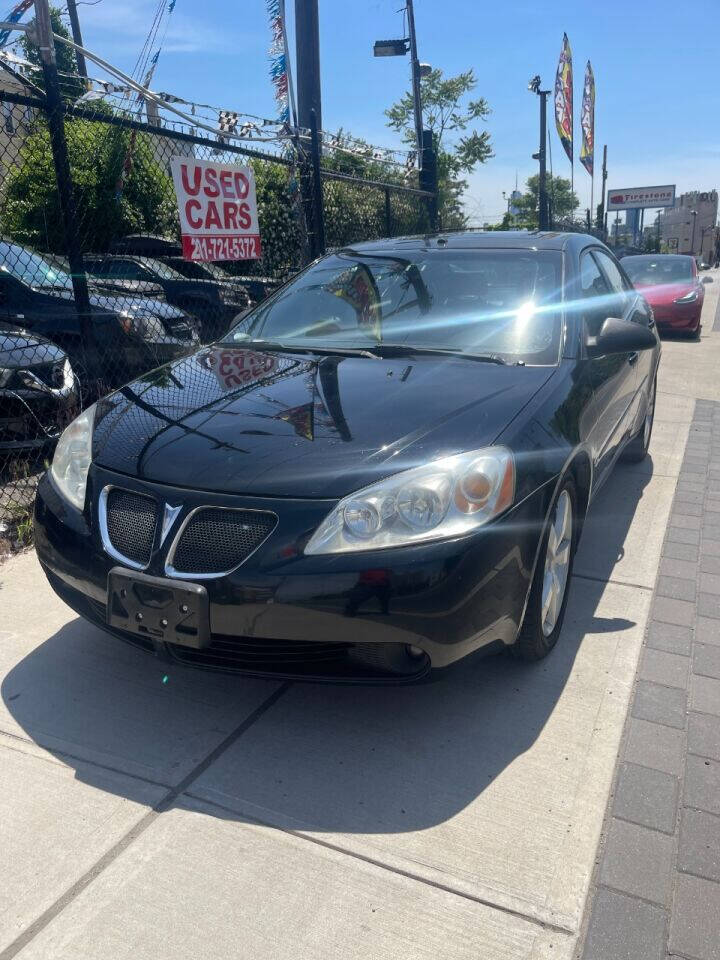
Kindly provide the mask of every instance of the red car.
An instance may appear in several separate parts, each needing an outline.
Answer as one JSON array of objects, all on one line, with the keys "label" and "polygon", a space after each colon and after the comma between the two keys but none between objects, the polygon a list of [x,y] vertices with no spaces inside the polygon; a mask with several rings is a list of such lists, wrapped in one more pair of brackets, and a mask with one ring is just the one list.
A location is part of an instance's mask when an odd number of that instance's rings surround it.
[{"label": "red car", "polygon": [[704,277],[702,283],[699,278],[695,258],[689,255],[652,254],[627,256],[622,259],[622,265],[636,288],[641,292],[652,308],[659,331],[685,333],[699,339],[701,326],[701,315],[704,298],[703,282],[712,282],[710,277]]}]

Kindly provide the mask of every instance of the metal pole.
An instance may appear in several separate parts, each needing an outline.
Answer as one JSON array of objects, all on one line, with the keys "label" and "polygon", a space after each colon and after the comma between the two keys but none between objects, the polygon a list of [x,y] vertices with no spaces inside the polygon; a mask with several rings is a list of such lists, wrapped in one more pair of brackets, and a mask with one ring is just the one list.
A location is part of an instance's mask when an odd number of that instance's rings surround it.
[{"label": "metal pole", "polygon": [[538,90],[540,101],[540,127],[539,170],[538,196],[539,202],[539,230],[549,230],[546,176],[546,158],[547,136],[546,120],[548,91]]},{"label": "metal pole", "polygon": [[310,114],[311,152],[313,184],[313,213],[314,235],[314,257],[323,256],[325,252],[324,211],[323,200],[323,190],[320,163],[320,150],[317,121],[315,111],[311,109]]},{"label": "metal pole", "polygon": [[385,233],[386,237],[392,236],[392,231],[391,200],[389,187],[386,187],[384,191],[385,209]]},{"label": "metal pole", "polygon": [[64,128],[64,110],[60,95],[55,52],[48,0],[34,0],[37,42],[41,60],[45,84],[47,120],[56,175],[58,195],[61,207],[67,252],[72,281],[75,305],[91,374],[95,373],[96,355],[90,302],[81,247],[78,238],[78,224]]},{"label": "metal pole", "polygon": [[298,118],[298,125],[306,129],[311,127],[310,114],[314,110],[318,129],[322,130],[319,35],[318,0],[295,0],[295,16]]},{"label": "metal pole", "polygon": [[417,47],[414,15],[413,0],[406,0],[410,46],[415,127],[418,156],[418,161],[421,169],[422,165],[423,137],[423,126],[420,81],[419,62],[417,54]]},{"label": "metal pole", "polygon": [[[79,19],[76,6],[76,0],[67,0],[67,9],[71,27],[74,42],[81,47],[84,46]],[[76,49],[75,51],[79,74],[87,80],[88,76],[85,58],[82,52]]]},{"label": "metal pole", "polygon": [[601,208],[600,221],[604,228],[606,235],[607,233],[607,222],[606,199],[607,164],[607,145],[604,145],[603,152],[602,179],[602,185]]},{"label": "metal pole", "polygon": [[697,211],[695,210],[690,212],[693,217],[693,224],[691,244],[691,249],[690,251],[692,255],[695,255],[695,235],[697,219]]}]

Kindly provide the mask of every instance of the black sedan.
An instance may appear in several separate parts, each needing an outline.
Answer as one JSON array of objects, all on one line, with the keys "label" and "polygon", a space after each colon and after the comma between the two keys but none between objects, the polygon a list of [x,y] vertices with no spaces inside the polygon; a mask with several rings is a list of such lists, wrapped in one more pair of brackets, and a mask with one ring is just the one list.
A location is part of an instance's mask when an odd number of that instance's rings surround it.
[{"label": "black sedan", "polygon": [[24,452],[41,449],[55,442],[64,428],[78,411],[78,393],[76,379],[67,355],[56,345],[23,329],[0,323],[0,451]]},{"label": "black sedan", "polygon": [[192,315],[201,323],[203,341],[213,340],[225,333],[234,317],[247,307],[247,296],[230,284],[221,284],[212,279],[188,278],[166,263],[154,258],[127,254],[111,254],[103,257],[84,256],[85,267],[90,274],[109,288],[121,292],[127,289],[128,284],[134,284],[136,293],[150,295],[159,290],[163,293],[167,302]]},{"label": "black sedan", "polygon": [[54,589],[80,614],[150,651],[186,663],[265,675],[416,680],[475,651],[511,647],[522,659],[539,660],[554,647],[562,626],[574,556],[588,506],[621,454],[636,461],[646,456],[652,428],[660,347],[651,310],[606,247],[588,235],[489,233],[410,238],[357,245],[317,261],[239,322],[222,342],[169,366],[155,382],[131,384],[88,409],[66,430],[37,495],[36,551]]},{"label": "black sedan", "polygon": [[[99,355],[100,373],[104,381],[115,385],[167,361],[188,353],[200,344],[197,321],[165,302],[138,296],[112,296],[107,290],[91,285],[89,289],[92,329]],[[58,264],[19,244],[0,240],[0,322],[24,326],[62,346],[68,352],[79,376],[84,370],[86,352],[70,275]]]}]

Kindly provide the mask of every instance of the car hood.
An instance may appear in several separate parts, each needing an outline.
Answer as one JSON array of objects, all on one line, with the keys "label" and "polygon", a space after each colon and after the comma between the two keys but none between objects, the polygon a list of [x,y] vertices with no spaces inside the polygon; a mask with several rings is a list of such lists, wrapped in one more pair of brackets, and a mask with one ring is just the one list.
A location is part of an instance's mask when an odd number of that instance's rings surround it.
[{"label": "car hood", "polygon": [[675,300],[694,291],[702,292],[702,288],[698,289],[698,284],[694,281],[690,282],[684,282],[667,284],[647,285],[638,284],[636,288],[640,291],[651,306],[663,306],[672,304]]},{"label": "car hood", "polygon": [[[142,313],[163,318],[169,320],[179,320],[186,316],[183,311],[161,300],[154,299],[150,297],[115,295],[107,293],[96,287],[90,287],[89,292],[89,299],[92,306],[104,312],[120,313],[124,311],[134,314]],[[55,298],[73,302],[73,291],[69,289],[60,289],[51,291],[41,291]]]},{"label": "car hood", "polygon": [[155,282],[131,280],[116,278],[109,278],[93,277],[93,286],[97,292],[102,292],[102,290],[118,293],[138,294],[150,297],[163,296],[164,291],[162,286]]},{"label": "car hood", "polygon": [[63,350],[44,338],[33,334],[23,329],[11,327],[0,324],[0,368],[21,368],[46,363],[54,363],[65,359],[66,355]]},{"label": "car hood", "polygon": [[103,467],[154,482],[218,492],[274,496],[337,498],[387,475],[442,456],[490,445],[554,372],[554,368],[493,365],[454,357],[417,357],[390,359],[262,352],[214,346],[155,371],[99,402],[95,425],[93,460]]}]

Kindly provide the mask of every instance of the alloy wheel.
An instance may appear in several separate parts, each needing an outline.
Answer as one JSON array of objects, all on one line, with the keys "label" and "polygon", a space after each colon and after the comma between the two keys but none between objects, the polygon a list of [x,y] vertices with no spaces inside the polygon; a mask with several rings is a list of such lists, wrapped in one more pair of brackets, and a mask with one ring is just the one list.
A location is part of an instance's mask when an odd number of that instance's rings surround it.
[{"label": "alloy wheel", "polygon": [[568,490],[563,490],[556,503],[547,542],[542,593],[541,619],[543,634],[548,637],[553,631],[561,611],[565,594],[570,564],[573,533],[573,518],[572,503]]}]

